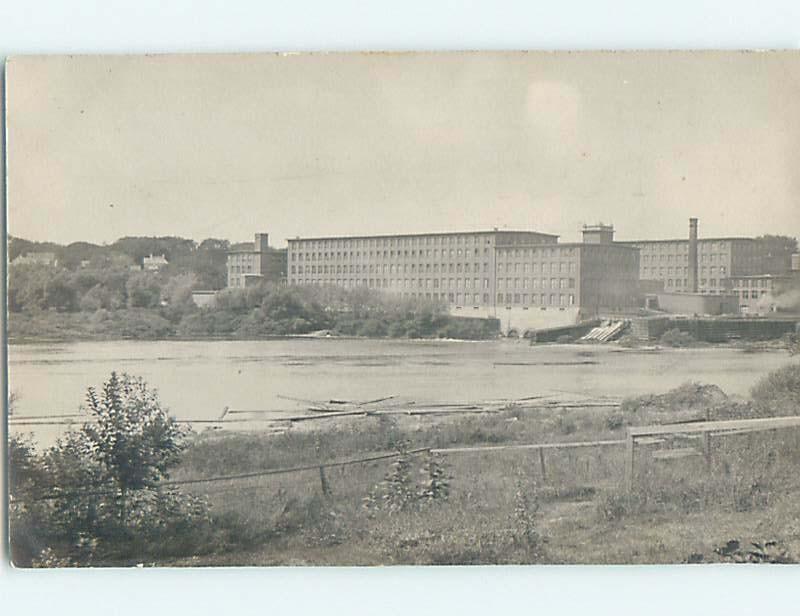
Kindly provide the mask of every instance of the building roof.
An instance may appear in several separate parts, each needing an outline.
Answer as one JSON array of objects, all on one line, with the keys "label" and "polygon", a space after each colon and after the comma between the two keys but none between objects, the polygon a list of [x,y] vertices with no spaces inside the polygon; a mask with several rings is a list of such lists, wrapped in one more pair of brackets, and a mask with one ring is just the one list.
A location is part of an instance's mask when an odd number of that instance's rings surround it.
[{"label": "building roof", "polygon": [[388,234],[357,235],[339,236],[297,237],[288,239],[287,242],[306,241],[333,240],[360,239],[384,239],[414,237],[422,237],[445,236],[468,235],[517,234],[525,234],[536,235],[544,237],[558,238],[558,235],[550,234],[536,231],[522,230],[495,229],[495,230],[461,231],[463,232],[436,232],[414,233]]},{"label": "building roof", "polygon": [[615,242],[611,243],[572,242],[564,242],[566,243],[540,244],[522,244],[500,245],[497,246],[498,249],[531,248],[540,248],[579,247],[589,247],[590,249],[603,248],[616,248],[626,250],[639,250],[639,248],[635,246],[621,245]]},{"label": "building roof", "polygon": [[[683,238],[671,239],[655,239],[633,240],[615,240],[614,243],[621,244],[632,244],[655,243],[665,243],[688,242],[689,240],[688,236]],[[732,236],[730,237],[706,237],[698,238],[698,242],[721,241],[728,241],[739,240],[754,241],[754,238],[748,237],[740,237]]]},{"label": "building roof", "polygon": [[[253,242],[248,243],[243,243],[234,248],[231,248],[226,251],[226,254],[248,253],[252,253],[261,252],[256,250]],[[267,247],[267,252],[285,252],[287,248],[281,248]]]},{"label": "building roof", "polygon": [[255,249],[254,243],[246,243],[245,245],[241,245],[235,248],[231,248],[226,251],[226,254],[239,253],[249,253],[256,252]]}]

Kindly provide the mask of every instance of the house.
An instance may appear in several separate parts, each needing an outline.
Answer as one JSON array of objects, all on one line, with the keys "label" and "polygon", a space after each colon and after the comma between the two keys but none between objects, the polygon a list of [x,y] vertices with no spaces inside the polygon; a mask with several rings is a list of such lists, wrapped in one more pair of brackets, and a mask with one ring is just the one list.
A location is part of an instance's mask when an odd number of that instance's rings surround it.
[{"label": "house", "polygon": [[169,264],[166,259],[164,254],[156,256],[152,255],[152,254],[143,258],[143,262],[142,269],[146,271],[158,271]]}]

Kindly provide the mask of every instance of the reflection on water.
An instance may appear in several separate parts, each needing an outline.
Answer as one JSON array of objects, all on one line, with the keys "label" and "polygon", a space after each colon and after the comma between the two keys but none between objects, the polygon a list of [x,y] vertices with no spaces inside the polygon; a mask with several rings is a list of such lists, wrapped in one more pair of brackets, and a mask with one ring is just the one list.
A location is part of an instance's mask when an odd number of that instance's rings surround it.
[{"label": "reflection on water", "polygon": [[[10,389],[20,395],[16,416],[73,413],[82,404],[87,386],[99,386],[113,369],[140,376],[157,389],[164,404],[180,419],[211,419],[219,416],[223,408],[292,411],[302,408],[278,396],[312,399],[368,399],[394,395],[419,402],[472,401],[501,398],[519,398],[556,391],[615,397],[664,391],[691,380],[717,384],[728,393],[744,395],[760,376],[791,361],[785,353],[745,353],[729,348],[711,348],[650,353],[623,350],[613,345],[583,346],[529,346],[526,342],[507,341],[477,342],[326,339],[293,339],[260,341],[155,341],[91,342],[51,345],[11,345],[9,349]],[[35,428],[41,441],[52,440],[58,428]]]}]

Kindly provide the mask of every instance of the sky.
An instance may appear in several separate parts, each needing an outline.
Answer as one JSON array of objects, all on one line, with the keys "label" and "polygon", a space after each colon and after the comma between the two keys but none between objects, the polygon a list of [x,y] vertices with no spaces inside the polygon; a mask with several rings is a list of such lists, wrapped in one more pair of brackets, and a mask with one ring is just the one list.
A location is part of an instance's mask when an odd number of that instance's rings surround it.
[{"label": "sky", "polygon": [[474,53],[287,54],[119,56],[19,56],[8,61],[6,78],[8,227],[10,234],[39,241],[108,243],[127,235],[174,235],[200,240],[211,237],[247,242],[255,232],[269,232],[271,245],[285,246],[287,237],[428,232],[501,228],[534,230],[562,235],[562,241],[578,241],[582,224],[613,223],[617,240],[686,237],[689,217],[700,218],[700,236],[748,236],[769,233],[800,234],[800,55],[796,52],[664,52]]}]

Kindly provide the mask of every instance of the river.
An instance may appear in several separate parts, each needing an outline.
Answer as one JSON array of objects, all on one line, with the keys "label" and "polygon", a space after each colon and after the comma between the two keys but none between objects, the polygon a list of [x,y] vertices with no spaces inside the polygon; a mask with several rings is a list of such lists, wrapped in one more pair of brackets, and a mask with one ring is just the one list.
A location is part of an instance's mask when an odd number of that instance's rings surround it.
[{"label": "river", "polygon": [[[691,380],[716,384],[730,394],[744,395],[763,374],[791,362],[786,352],[746,353],[726,346],[695,349],[666,349],[656,353],[623,350],[614,345],[552,345],[530,346],[525,341],[415,341],[299,338],[263,341],[131,341],[9,345],[10,390],[18,396],[14,420],[43,415],[75,413],[84,400],[87,386],[99,387],[113,370],[140,376],[158,390],[162,401],[178,419],[214,419],[226,408],[302,412],[304,406],[281,398],[364,400],[394,395],[420,402],[475,401],[502,398],[516,398],[555,392],[567,392],[618,397],[665,391]],[[13,427],[35,432],[38,441],[51,442],[63,427]]]}]

